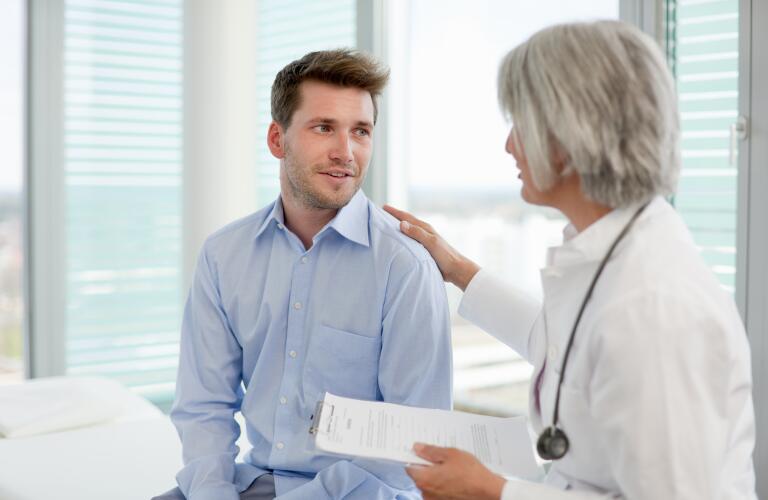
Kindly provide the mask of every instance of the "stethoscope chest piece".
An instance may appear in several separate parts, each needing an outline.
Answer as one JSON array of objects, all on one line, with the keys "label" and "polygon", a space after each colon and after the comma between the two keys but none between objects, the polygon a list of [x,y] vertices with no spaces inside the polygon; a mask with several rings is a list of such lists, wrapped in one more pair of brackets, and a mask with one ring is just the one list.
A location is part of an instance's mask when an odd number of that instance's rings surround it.
[{"label": "stethoscope chest piece", "polygon": [[537,452],[542,459],[549,460],[559,460],[566,454],[569,448],[569,442],[567,437],[563,431],[555,427],[547,427],[540,435],[537,442]]}]

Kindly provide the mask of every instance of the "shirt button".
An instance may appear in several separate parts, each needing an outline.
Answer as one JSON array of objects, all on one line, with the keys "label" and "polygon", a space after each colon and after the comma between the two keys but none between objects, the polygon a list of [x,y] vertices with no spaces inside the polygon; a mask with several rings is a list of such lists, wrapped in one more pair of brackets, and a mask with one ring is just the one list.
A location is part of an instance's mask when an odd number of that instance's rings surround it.
[{"label": "shirt button", "polygon": [[291,350],[289,353],[289,356],[292,358],[296,358],[297,354],[295,350]]},{"label": "shirt button", "polygon": [[283,396],[281,396],[279,400],[281,405],[282,403],[284,406],[287,402],[287,398]]},{"label": "shirt button", "polygon": [[306,263],[308,262],[308,258],[306,256],[302,256],[304,257],[300,257],[302,258],[300,259],[302,263]]},{"label": "shirt button", "polygon": [[282,442],[277,442],[276,445],[277,449],[282,450],[284,447],[284,443]]},{"label": "shirt button", "polygon": [[294,309],[299,310],[303,307],[301,302],[296,302],[294,305]]},{"label": "shirt button", "polygon": [[553,345],[549,347],[549,357],[551,361],[553,361],[557,358],[558,352],[558,348],[554,345]]},{"label": "shirt button", "polygon": [[278,223],[277,225],[278,229],[282,230],[284,229],[284,225],[282,223]]}]

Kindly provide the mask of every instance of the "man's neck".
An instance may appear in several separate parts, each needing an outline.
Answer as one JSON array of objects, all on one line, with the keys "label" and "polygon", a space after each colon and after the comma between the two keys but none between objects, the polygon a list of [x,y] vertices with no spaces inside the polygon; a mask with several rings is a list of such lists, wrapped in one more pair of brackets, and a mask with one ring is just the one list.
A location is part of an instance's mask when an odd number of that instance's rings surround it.
[{"label": "man's neck", "polygon": [[320,209],[307,207],[297,200],[283,193],[281,197],[286,227],[299,237],[305,249],[311,248],[314,236],[330,221],[338,214],[338,209]]}]

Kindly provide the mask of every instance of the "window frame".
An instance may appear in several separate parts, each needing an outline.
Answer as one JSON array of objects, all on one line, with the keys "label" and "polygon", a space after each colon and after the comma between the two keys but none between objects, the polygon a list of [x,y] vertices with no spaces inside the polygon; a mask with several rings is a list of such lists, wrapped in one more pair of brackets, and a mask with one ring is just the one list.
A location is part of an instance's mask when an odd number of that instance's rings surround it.
[{"label": "window frame", "polygon": [[66,367],[66,323],[64,295],[66,291],[66,238],[63,216],[66,207],[65,198],[62,145],[63,137],[63,52],[64,2],[49,2],[29,1],[27,9],[28,34],[26,147],[24,236],[25,348],[25,378],[34,378],[64,374]]},{"label": "window frame", "polygon": [[748,127],[746,139],[739,142],[739,185],[738,244],[743,251],[737,250],[737,288],[740,311],[745,324],[752,351],[753,397],[756,418],[757,440],[753,457],[756,474],[757,496],[763,498],[768,497],[768,450],[768,331],[768,224],[764,221],[768,210],[768,199],[765,195],[768,189],[768,82],[768,35],[763,28],[768,22],[768,3],[755,0],[740,0],[739,83],[739,114],[747,118]]}]

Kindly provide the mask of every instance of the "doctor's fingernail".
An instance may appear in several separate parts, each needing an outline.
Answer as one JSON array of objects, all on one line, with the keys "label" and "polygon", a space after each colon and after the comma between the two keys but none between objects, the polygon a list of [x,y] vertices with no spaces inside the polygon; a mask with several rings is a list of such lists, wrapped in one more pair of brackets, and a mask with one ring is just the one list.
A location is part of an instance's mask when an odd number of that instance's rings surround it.
[{"label": "doctor's fingernail", "polygon": [[410,230],[410,223],[406,221],[402,221],[401,226],[401,230],[405,232],[409,230]]}]

